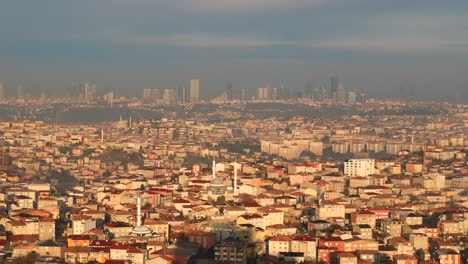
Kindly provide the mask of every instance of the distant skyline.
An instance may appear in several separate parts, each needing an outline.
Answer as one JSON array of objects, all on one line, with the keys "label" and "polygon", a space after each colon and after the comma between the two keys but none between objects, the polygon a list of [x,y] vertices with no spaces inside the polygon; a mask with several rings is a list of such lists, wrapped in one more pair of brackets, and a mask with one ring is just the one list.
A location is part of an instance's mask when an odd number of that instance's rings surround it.
[{"label": "distant skyline", "polygon": [[72,82],[93,81],[100,93],[111,90],[125,94],[140,94],[144,87],[176,89],[180,82],[188,87],[191,79],[200,79],[200,97],[217,95],[225,91],[228,79],[237,94],[243,89],[253,91],[259,87],[279,87],[282,80],[295,91],[302,91],[308,81],[314,88],[329,80],[330,76],[338,75],[346,89],[363,89],[373,97],[410,98],[468,101],[468,2],[461,0],[287,0],[180,0],[174,1],[152,0],[54,1],[50,0],[34,1],[4,1],[0,10],[0,79],[9,95],[15,95],[18,84],[37,95],[44,91],[58,91],[62,94],[72,89]]}]

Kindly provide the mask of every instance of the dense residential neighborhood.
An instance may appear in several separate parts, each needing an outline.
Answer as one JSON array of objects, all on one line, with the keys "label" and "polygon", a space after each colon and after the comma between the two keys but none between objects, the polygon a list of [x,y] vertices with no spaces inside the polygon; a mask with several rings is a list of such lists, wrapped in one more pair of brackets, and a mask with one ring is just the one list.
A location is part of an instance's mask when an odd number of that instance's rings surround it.
[{"label": "dense residential neighborhood", "polygon": [[[448,264],[467,263],[468,205],[468,189],[467,142],[468,119],[466,106],[447,107],[449,114],[429,115],[344,115],[338,118],[296,116],[291,118],[243,119],[214,122],[201,118],[182,118],[138,119],[125,116],[116,121],[91,124],[75,123],[49,123],[41,121],[0,121],[1,164],[0,221],[1,259],[14,263],[134,263],[141,264],[164,263],[321,263],[362,264],[369,263],[424,264],[435,263]],[[384,102],[379,102],[370,107],[384,107]],[[218,114],[230,116],[234,113],[223,112]]]},{"label": "dense residential neighborhood", "polygon": [[0,264],[468,264],[468,0],[54,0],[0,1]]}]

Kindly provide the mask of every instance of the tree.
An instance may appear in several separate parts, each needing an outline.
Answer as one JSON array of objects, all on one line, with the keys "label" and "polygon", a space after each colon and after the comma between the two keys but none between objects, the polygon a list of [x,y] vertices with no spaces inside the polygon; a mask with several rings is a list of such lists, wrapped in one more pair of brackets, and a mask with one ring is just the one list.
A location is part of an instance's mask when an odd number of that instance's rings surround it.
[{"label": "tree", "polygon": [[257,140],[246,140],[230,142],[224,140],[219,142],[218,145],[219,148],[224,148],[233,153],[243,153],[247,152],[244,150],[249,150],[255,152],[261,151],[260,150],[260,142]]},{"label": "tree", "polygon": [[99,160],[106,163],[119,162],[124,165],[131,163],[142,166],[143,164],[143,159],[141,153],[136,152],[128,153],[126,152],[122,149],[112,149],[105,152],[98,157]]},{"label": "tree", "polygon": [[57,191],[61,193],[63,193],[67,190],[78,185],[78,182],[75,177],[71,175],[69,171],[59,171],[61,172],[56,171],[52,171],[49,179],[53,179],[57,181]]},{"label": "tree", "polygon": [[328,136],[326,136],[322,138],[322,142],[326,144],[330,143],[330,137]]},{"label": "tree", "polygon": [[90,156],[93,152],[93,150],[91,149],[85,149],[83,152],[83,156],[85,157]]},{"label": "tree", "polygon": [[340,225],[336,224],[332,225],[328,228],[328,229],[332,231],[333,232],[337,230],[340,230],[342,227]]},{"label": "tree", "polygon": [[410,203],[414,203],[414,202],[418,201],[419,198],[417,196],[411,195],[409,198],[408,202]]},{"label": "tree", "polygon": [[62,146],[59,148],[59,152],[62,154],[66,154],[71,152],[72,150],[72,148],[67,146]]},{"label": "tree", "polygon": [[187,167],[191,167],[195,164],[209,164],[210,162],[210,160],[207,156],[203,157],[196,155],[188,155],[184,158],[183,165],[183,166]]},{"label": "tree", "polygon": [[216,204],[224,204],[225,202],[225,196],[221,195],[223,196],[218,196],[216,202]]},{"label": "tree", "polygon": [[105,213],[104,223],[105,222],[106,223],[111,221],[112,219],[110,214],[109,213]]},{"label": "tree", "polygon": [[32,252],[27,255],[22,257],[20,257],[14,260],[12,263],[17,264],[33,264],[35,263],[39,256],[37,253],[33,252]]},{"label": "tree", "polygon": [[316,154],[311,152],[312,151],[304,151],[300,154],[300,158],[302,159],[307,158],[310,160],[315,160],[317,159],[317,155]]},{"label": "tree", "polygon": [[103,172],[102,175],[103,177],[107,177],[106,178],[111,176],[111,172],[108,170],[107,170]]}]

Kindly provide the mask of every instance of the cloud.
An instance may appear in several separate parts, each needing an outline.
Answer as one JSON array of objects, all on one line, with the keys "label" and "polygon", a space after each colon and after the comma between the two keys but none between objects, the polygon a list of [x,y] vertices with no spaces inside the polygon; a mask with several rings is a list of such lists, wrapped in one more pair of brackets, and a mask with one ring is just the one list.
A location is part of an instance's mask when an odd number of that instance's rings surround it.
[{"label": "cloud", "polygon": [[449,41],[438,39],[410,38],[411,37],[403,38],[380,37],[372,38],[367,37],[363,38],[357,37],[349,37],[351,38],[346,38],[324,41],[316,45],[323,48],[372,53],[418,55],[428,55],[468,53],[468,42],[463,42]]},{"label": "cloud", "polygon": [[237,49],[288,47],[290,48],[339,50],[345,51],[369,53],[429,55],[430,54],[445,54],[468,53],[468,41],[452,39],[446,39],[432,38],[424,36],[419,37],[401,36],[392,37],[383,35],[363,34],[356,36],[352,36],[336,37],[327,39],[307,40],[290,40],[266,39],[244,36],[233,36],[185,34],[176,34],[174,35],[123,37],[120,40],[132,45],[160,45],[187,48]]},{"label": "cloud", "polygon": [[[320,49],[366,53],[401,54],[467,54],[468,35],[466,13],[462,7],[456,12],[439,11],[432,8],[421,9],[403,8],[386,9],[377,5],[387,0],[177,0],[173,1],[151,0],[138,0],[133,3],[123,0],[119,0],[119,13],[111,15],[102,13],[102,7],[107,11],[107,4],[94,9],[95,14],[75,20],[63,20],[64,16],[43,16],[48,18],[32,22],[30,16],[24,18],[30,23],[22,23],[14,27],[0,26],[0,32],[8,39],[24,42],[28,41],[61,45],[65,47],[71,43],[87,45],[101,45],[152,46],[164,46],[184,48],[205,48],[228,49],[254,49],[268,48],[272,51],[278,51],[286,56],[304,51]],[[182,8],[195,14],[189,16],[176,8]],[[327,9],[334,6],[348,6],[356,8]],[[276,10],[262,15],[262,10]],[[402,6],[405,0],[395,0]],[[0,17],[0,22],[12,19]],[[223,17],[224,12],[235,12]],[[370,7],[363,3],[374,2]],[[295,12],[302,8],[307,12]],[[293,8],[293,12],[283,12]],[[81,14],[89,14],[85,12],[75,12]],[[137,14],[141,19],[134,19]],[[281,16],[271,15],[272,12]]]},{"label": "cloud", "polygon": [[192,11],[205,12],[219,12],[223,13],[228,12],[244,12],[253,11],[257,12],[263,10],[290,9],[315,8],[320,7],[342,5],[348,5],[357,2],[367,1],[365,0],[183,0],[179,1],[173,1],[177,4],[181,4],[181,7]]},{"label": "cloud", "polygon": [[281,0],[222,0],[185,0],[183,2],[191,6],[191,7],[208,9],[211,8],[236,9],[266,8],[270,9],[277,8],[293,8],[315,6],[321,5],[327,2],[326,0],[287,0],[289,1]]},{"label": "cloud", "polygon": [[403,12],[401,13],[392,13],[380,15],[366,16],[365,18],[354,23],[348,26],[354,30],[341,35],[337,34],[321,40],[317,44],[322,47],[362,52],[378,53],[427,55],[436,54],[468,54],[468,36],[466,15],[427,14],[423,15]]},{"label": "cloud", "polygon": [[275,42],[266,40],[246,37],[233,37],[209,35],[178,34],[174,35],[162,36],[143,36],[126,38],[133,44],[148,45],[161,45],[181,47],[204,48],[240,48],[259,47],[263,46],[274,45]]}]

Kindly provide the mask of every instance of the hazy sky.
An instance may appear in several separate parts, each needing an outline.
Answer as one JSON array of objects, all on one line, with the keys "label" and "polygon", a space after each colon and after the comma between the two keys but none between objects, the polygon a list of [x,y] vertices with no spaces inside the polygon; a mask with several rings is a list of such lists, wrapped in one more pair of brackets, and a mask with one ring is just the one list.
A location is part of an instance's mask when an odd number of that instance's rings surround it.
[{"label": "hazy sky", "polygon": [[468,1],[464,0],[203,0],[108,0],[51,1],[0,0],[0,78],[11,91],[19,84],[29,91],[70,89],[73,82],[93,80],[101,91],[110,90],[121,91],[125,90],[140,91],[143,87],[174,88],[178,82],[187,85],[190,78],[200,78],[202,94],[209,95],[225,90],[226,81],[231,81],[235,90],[243,88],[252,89],[261,86],[277,87],[282,79],[293,89],[302,90],[307,80],[317,86],[328,80],[330,75],[338,74],[348,89],[357,88],[368,90],[371,95],[396,97],[406,94],[420,95],[429,98],[468,100]]}]

